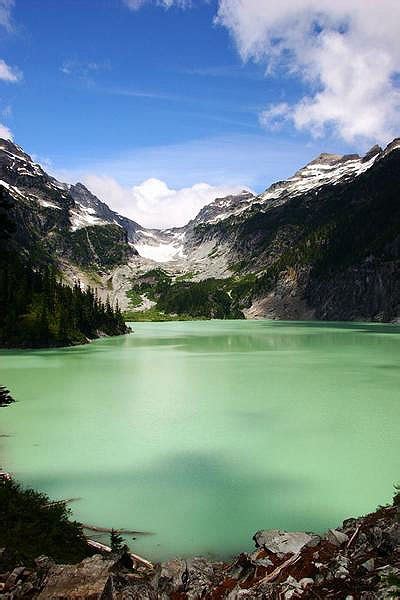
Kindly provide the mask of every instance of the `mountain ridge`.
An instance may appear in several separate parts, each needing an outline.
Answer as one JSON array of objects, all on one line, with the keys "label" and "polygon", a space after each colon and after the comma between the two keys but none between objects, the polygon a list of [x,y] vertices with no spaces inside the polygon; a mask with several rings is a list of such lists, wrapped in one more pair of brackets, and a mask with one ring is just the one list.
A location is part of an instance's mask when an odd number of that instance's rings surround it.
[{"label": "mountain ridge", "polygon": [[[285,181],[278,181],[257,195],[244,189],[240,194],[216,199],[202,208],[196,216],[183,227],[159,230],[146,228],[114,211],[81,183],[65,184],[48,175],[21,147],[7,140],[0,140],[0,186],[13,202],[13,215],[16,225],[16,246],[21,254],[30,254],[34,262],[54,262],[67,282],[95,286],[103,299],[108,295],[124,309],[133,307],[128,294],[147,270],[161,267],[173,282],[179,278],[190,279],[193,284],[212,278],[232,287],[226,290],[247,317],[344,319],[397,320],[400,316],[397,284],[398,268],[398,204],[392,196],[399,188],[400,138],[396,138],[383,149],[375,145],[363,156],[322,153]],[[342,264],[341,281],[336,284],[348,299],[349,311],[345,310],[334,294],[330,300],[321,297],[323,276],[332,271],[335,261],[331,248],[350,226],[345,219],[352,223],[349,238],[359,239],[363,252],[349,245],[346,269],[357,264],[358,271],[351,276]],[[374,304],[355,313],[355,298],[349,299],[348,292],[355,285],[361,286],[365,294],[375,298]],[[387,285],[382,278],[390,283],[392,300],[388,307],[386,291],[380,295],[367,287],[364,279],[375,280],[382,291]],[[392,249],[389,262],[387,247],[381,245],[375,253],[378,222]],[[377,222],[368,227],[368,240],[361,239],[361,232],[372,213],[377,213]],[[158,300],[145,295],[134,310],[139,310]],[[326,262],[324,274],[319,263]],[[363,283],[357,280],[362,272]]]}]

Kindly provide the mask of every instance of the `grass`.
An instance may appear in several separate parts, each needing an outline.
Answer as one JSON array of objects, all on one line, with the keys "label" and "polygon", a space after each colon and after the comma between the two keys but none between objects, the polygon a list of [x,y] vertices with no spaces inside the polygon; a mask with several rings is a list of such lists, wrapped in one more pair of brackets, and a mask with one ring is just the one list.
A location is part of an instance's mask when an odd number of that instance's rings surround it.
[{"label": "grass", "polygon": [[167,314],[160,311],[154,307],[153,307],[145,311],[128,311],[124,312],[124,317],[125,321],[140,322],[151,322],[182,321],[205,320],[207,319],[203,318],[195,317],[185,314]]}]

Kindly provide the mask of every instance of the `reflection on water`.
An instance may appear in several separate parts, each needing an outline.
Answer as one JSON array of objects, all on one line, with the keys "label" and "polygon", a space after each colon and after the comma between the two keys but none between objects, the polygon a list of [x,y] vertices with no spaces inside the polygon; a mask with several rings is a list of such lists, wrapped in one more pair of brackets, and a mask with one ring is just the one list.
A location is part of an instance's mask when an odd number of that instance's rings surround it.
[{"label": "reflection on water", "polygon": [[148,323],[133,324],[136,333],[70,349],[0,352],[0,379],[20,401],[0,413],[0,461],[27,484],[45,490],[54,498],[81,497],[72,507],[77,519],[100,525],[153,532],[152,536],[128,540],[135,549],[153,558],[209,552],[223,556],[250,547],[252,534],[259,528],[277,527],[318,531],[337,524],[342,518],[369,510],[391,498],[392,484],[400,479],[398,426],[400,377],[400,327],[387,325],[216,321],[212,322]]}]

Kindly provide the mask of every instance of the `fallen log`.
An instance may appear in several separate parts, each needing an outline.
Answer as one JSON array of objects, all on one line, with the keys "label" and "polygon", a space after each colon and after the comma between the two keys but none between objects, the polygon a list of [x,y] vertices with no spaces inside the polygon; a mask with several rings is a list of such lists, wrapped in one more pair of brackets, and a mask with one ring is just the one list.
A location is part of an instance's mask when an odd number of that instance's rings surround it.
[{"label": "fallen log", "polygon": [[45,507],[55,506],[70,503],[76,501],[81,500],[81,498],[70,498],[68,499],[62,500],[58,500],[52,501],[46,504]]},{"label": "fallen log", "polygon": [[113,532],[117,534],[124,535],[154,535],[153,532],[141,531],[122,529],[109,528],[105,527],[101,527],[93,525],[82,523],[82,527],[87,530],[102,533],[111,533]]},{"label": "fallen log", "polygon": [[283,570],[290,566],[294,564],[299,560],[301,556],[301,551],[292,556],[283,563],[276,568],[270,573],[259,581],[257,583],[254,587],[256,588],[262,585],[262,584],[271,582],[278,577]]},{"label": "fallen log", "polygon": [[[91,539],[87,539],[88,545],[93,548],[102,552],[111,553],[112,551],[111,547],[104,544]],[[155,569],[152,563],[146,559],[134,553],[129,552],[130,557],[135,561],[140,563],[144,565],[150,569]]]}]

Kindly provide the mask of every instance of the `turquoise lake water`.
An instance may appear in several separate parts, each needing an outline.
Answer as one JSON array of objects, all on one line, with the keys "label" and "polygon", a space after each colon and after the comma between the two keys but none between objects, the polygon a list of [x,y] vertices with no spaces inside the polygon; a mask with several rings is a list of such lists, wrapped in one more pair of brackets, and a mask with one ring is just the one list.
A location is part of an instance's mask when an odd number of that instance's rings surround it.
[{"label": "turquoise lake water", "polygon": [[153,534],[128,540],[132,549],[152,559],[208,553],[222,557],[251,548],[254,531],[265,528],[321,531],[340,522],[343,518],[367,512],[392,499],[393,484],[400,481],[400,327],[388,325],[299,323],[262,321],[208,321],[133,324],[133,335],[99,340],[89,345],[66,349],[0,352],[0,383],[8,387],[18,402],[0,411],[0,466],[13,472],[20,481],[48,493],[53,498],[80,498],[70,505],[77,520],[102,526],[147,531]]}]

